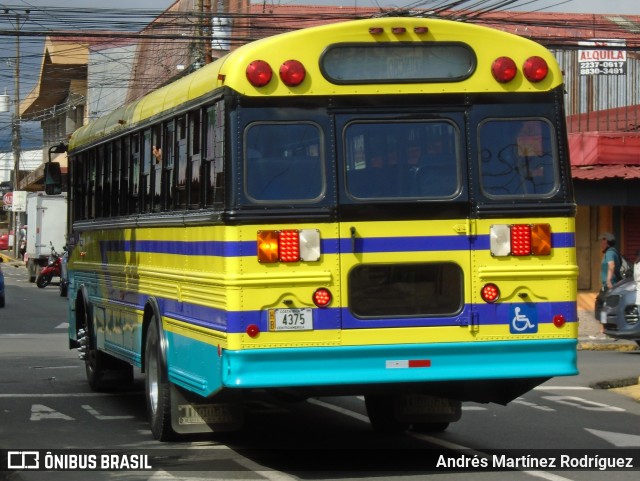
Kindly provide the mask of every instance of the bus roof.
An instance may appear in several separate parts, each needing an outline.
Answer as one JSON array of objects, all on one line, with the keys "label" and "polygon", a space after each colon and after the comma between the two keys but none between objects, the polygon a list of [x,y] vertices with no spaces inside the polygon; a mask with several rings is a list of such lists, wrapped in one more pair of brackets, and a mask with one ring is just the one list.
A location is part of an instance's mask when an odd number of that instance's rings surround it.
[{"label": "bus roof", "polygon": [[[153,92],[77,130],[70,141],[70,150],[95,141],[123,129],[128,129],[182,105],[206,96],[218,88],[226,87],[248,97],[330,96],[398,94],[539,92],[548,91],[562,84],[562,75],[554,56],[544,47],[528,39],[487,27],[453,21],[427,18],[391,17],[342,22],[284,33],[247,44],[193,73]],[[376,62],[375,56],[387,47],[406,47],[463,46],[473,57],[473,70],[457,78],[436,78],[424,80],[388,77],[382,81],[353,80],[344,82],[332,80],[321,60],[328,50],[336,46],[366,46],[375,52],[369,58]],[[306,70],[305,80],[299,85],[290,88],[278,78],[277,71],[283,63],[293,59],[300,61]],[[263,87],[253,86],[246,77],[248,65],[257,60],[267,62],[274,71],[273,80]],[[535,56],[543,58],[548,66],[548,74],[541,82],[529,82],[522,73],[522,66],[527,59]],[[498,57],[510,57],[518,68],[515,78],[509,82],[499,82],[492,75],[491,66]],[[395,61],[401,71],[404,67],[402,57],[397,55],[398,50],[391,49],[395,57],[383,59],[385,69],[392,69],[391,62]],[[351,63],[362,66],[363,58],[357,58]],[[344,57],[335,63],[348,63]],[[429,68],[422,66],[420,70],[425,71]]]}]

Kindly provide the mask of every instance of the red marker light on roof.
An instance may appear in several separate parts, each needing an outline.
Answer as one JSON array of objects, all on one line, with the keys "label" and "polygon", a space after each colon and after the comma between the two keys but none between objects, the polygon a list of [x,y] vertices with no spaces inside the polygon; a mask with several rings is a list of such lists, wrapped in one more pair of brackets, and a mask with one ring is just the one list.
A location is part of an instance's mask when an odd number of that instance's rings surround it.
[{"label": "red marker light on roof", "polygon": [[372,27],[370,28],[369,29],[369,33],[372,35],[379,35],[383,33],[384,31],[385,30],[381,27]]},{"label": "red marker light on roof", "polygon": [[262,87],[266,85],[270,82],[273,75],[273,72],[270,66],[267,62],[260,60],[256,60],[249,64],[246,70],[246,76],[248,80],[253,86],[258,87]]},{"label": "red marker light on roof", "polygon": [[392,33],[397,35],[406,33],[406,28],[404,27],[393,27],[392,29]]},{"label": "red marker light on roof", "polygon": [[300,85],[304,80],[306,76],[306,71],[302,63],[296,60],[288,60],[283,63],[280,68],[279,73],[281,79],[285,85],[292,87]]},{"label": "red marker light on roof", "polygon": [[422,27],[416,27],[414,28],[414,32],[417,34],[424,34],[428,32],[428,27],[424,26]]},{"label": "red marker light on roof", "polygon": [[526,78],[532,82],[539,82],[545,79],[547,75],[549,70],[547,62],[542,58],[538,56],[533,56],[526,60],[523,66],[523,72]]},{"label": "red marker light on roof", "polygon": [[517,67],[515,63],[511,58],[507,57],[499,57],[492,62],[491,71],[493,76],[497,81],[501,83],[505,83],[510,81],[514,79],[517,73]]}]

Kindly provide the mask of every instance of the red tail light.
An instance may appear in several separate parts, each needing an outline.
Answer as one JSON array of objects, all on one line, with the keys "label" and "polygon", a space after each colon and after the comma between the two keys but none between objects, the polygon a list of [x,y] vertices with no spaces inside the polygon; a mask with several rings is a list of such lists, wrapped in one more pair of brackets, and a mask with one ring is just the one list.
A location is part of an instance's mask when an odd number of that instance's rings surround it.
[{"label": "red tail light", "polygon": [[279,72],[280,77],[284,84],[290,87],[293,87],[301,84],[304,80],[306,76],[306,72],[305,68],[302,63],[296,60],[288,60],[281,65]]},{"label": "red tail light", "polygon": [[316,306],[321,308],[326,307],[331,303],[332,299],[332,294],[328,289],[324,288],[319,288],[314,292],[313,297],[313,301]]},{"label": "red tail light", "polygon": [[272,80],[273,72],[270,66],[267,62],[260,60],[256,60],[249,64],[246,70],[246,76],[248,80],[253,86],[258,87],[262,87],[266,85]]},{"label": "red tail light", "polygon": [[501,83],[505,83],[510,81],[514,79],[517,73],[517,67],[515,63],[512,58],[506,57],[499,57],[492,63],[491,70],[493,76],[497,81]]},{"label": "red tail light", "polygon": [[484,285],[481,291],[481,296],[484,301],[488,303],[494,303],[499,299],[500,295],[500,291],[497,285],[491,283],[487,283],[489,284]]},{"label": "red tail light", "polygon": [[531,226],[522,224],[524,225],[515,225],[511,226],[511,254],[515,256],[523,256],[531,254]]},{"label": "red tail light", "polygon": [[279,258],[280,262],[296,262],[300,260],[300,251],[299,232],[296,230],[283,230],[279,232],[278,244]]},{"label": "red tail light", "polygon": [[523,73],[527,79],[534,83],[539,82],[545,79],[547,75],[549,70],[547,62],[542,58],[537,56],[533,56],[526,60],[523,66]]},{"label": "red tail light", "polygon": [[558,314],[553,317],[553,323],[555,327],[560,328],[564,326],[566,322],[566,321],[565,317],[561,314]]}]

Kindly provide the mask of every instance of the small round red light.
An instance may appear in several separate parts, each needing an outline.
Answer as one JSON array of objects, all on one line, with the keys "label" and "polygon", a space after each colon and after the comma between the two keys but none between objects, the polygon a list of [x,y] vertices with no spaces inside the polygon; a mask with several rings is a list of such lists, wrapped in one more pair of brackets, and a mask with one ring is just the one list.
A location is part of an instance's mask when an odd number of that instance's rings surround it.
[{"label": "small round red light", "polygon": [[526,60],[523,66],[523,72],[526,78],[532,82],[539,82],[545,79],[547,76],[549,69],[547,62],[542,58],[538,56],[533,56]]},{"label": "small round red light", "polygon": [[246,333],[249,337],[253,338],[257,337],[260,333],[260,331],[259,327],[255,324],[250,324],[246,329]]},{"label": "small round red light", "polygon": [[246,76],[248,80],[253,86],[258,87],[262,87],[266,85],[270,82],[273,75],[273,72],[270,66],[267,62],[260,60],[256,60],[249,64],[246,70]]},{"label": "small round red light", "polygon": [[372,27],[370,28],[369,29],[369,33],[373,35],[379,35],[383,33],[384,31],[385,30],[381,27]]},{"label": "small round red light", "polygon": [[500,291],[496,284],[489,283],[482,287],[481,296],[484,301],[488,303],[492,303],[498,300],[500,296]]},{"label": "small round red light", "polygon": [[510,81],[514,79],[517,73],[517,67],[515,63],[511,58],[507,57],[499,57],[492,62],[491,71],[493,76],[497,81],[501,83],[505,83]]},{"label": "small round red light", "polygon": [[406,28],[404,27],[392,27],[392,33],[397,35],[406,33]]},{"label": "small round red light", "polygon": [[564,326],[566,322],[566,321],[565,317],[561,314],[558,314],[553,317],[553,323],[555,327],[560,328]]},{"label": "small round red light", "polygon": [[428,32],[428,27],[415,27],[414,30],[415,33],[418,34],[424,34]]},{"label": "small round red light", "polygon": [[292,87],[300,85],[304,80],[306,76],[306,72],[305,68],[302,63],[296,60],[288,60],[283,63],[280,68],[279,73],[281,79],[285,85]]},{"label": "small round red light", "polygon": [[332,299],[332,294],[328,289],[324,288],[319,288],[314,292],[313,297],[313,301],[316,306],[321,308],[326,307],[331,303]]}]

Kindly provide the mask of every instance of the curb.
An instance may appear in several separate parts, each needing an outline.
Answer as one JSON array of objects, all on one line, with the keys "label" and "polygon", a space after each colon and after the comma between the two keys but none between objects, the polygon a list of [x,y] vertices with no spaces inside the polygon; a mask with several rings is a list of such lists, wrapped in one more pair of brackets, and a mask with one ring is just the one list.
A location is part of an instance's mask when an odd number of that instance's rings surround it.
[{"label": "curb", "polygon": [[630,352],[639,350],[639,346],[634,342],[621,340],[617,341],[611,340],[602,340],[604,341],[579,339],[578,342],[578,350],[591,351],[607,351]]}]

